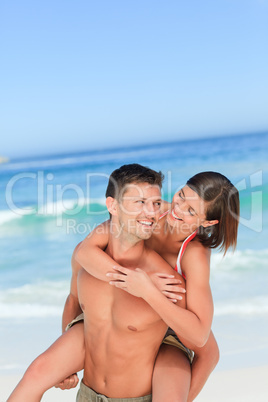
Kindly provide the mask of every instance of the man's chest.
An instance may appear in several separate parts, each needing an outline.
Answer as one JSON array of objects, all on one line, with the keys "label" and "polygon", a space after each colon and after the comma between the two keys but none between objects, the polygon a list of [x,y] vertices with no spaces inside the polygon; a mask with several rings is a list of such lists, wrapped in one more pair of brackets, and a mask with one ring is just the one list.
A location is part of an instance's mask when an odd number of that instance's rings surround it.
[{"label": "man's chest", "polygon": [[109,283],[98,280],[82,270],[78,277],[78,292],[79,302],[84,313],[86,321],[95,325],[108,326],[112,326],[119,330],[143,331],[149,327],[160,324],[164,325],[158,314],[141,298],[134,297],[126,292],[111,285]]}]

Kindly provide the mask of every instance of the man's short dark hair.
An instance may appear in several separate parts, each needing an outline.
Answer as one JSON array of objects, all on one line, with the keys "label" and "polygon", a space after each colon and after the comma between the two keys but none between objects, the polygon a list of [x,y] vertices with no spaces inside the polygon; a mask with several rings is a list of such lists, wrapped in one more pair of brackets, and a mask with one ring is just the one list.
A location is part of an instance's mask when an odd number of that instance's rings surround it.
[{"label": "man's short dark hair", "polygon": [[109,181],[106,192],[106,197],[112,197],[118,200],[123,194],[125,188],[127,184],[136,183],[147,183],[153,185],[158,185],[161,189],[164,176],[161,171],[157,172],[147,167],[137,164],[128,164],[120,167],[112,172],[110,176]]}]

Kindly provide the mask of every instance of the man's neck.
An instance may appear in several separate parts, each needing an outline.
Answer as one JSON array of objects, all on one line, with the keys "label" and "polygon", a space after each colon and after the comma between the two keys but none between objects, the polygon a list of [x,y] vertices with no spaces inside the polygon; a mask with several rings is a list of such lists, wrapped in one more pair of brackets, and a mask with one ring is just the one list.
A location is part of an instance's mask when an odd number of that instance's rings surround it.
[{"label": "man's neck", "polygon": [[145,249],[145,245],[143,240],[138,240],[134,241],[123,234],[116,236],[110,233],[108,245],[106,251],[117,263],[123,266],[130,267],[138,267],[138,265],[144,255]]}]

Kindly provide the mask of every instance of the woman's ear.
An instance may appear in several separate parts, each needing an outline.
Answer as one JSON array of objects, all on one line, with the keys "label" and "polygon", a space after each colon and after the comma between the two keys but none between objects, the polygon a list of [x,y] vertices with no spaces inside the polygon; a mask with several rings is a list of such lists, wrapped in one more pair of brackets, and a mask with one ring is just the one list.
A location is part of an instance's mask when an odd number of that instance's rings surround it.
[{"label": "woman's ear", "polygon": [[206,220],[202,225],[203,227],[207,227],[215,225],[219,223],[219,221],[217,220],[212,220],[208,221]]},{"label": "woman's ear", "polygon": [[117,206],[118,204],[116,199],[111,197],[107,197],[106,200],[106,205],[108,210],[111,215],[117,215]]}]

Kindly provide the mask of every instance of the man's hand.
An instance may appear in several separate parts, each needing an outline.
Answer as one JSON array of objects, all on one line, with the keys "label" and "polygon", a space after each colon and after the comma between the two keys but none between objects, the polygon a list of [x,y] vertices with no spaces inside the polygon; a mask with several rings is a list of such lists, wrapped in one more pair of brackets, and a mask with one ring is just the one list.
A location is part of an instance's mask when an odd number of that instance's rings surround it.
[{"label": "man's hand", "polygon": [[63,390],[75,388],[77,385],[79,381],[79,379],[77,375],[77,373],[75,373],[73,374],[65,379],[66,380],[61,381],[60,383],[55,385],[55,388],[59,388]]}]

